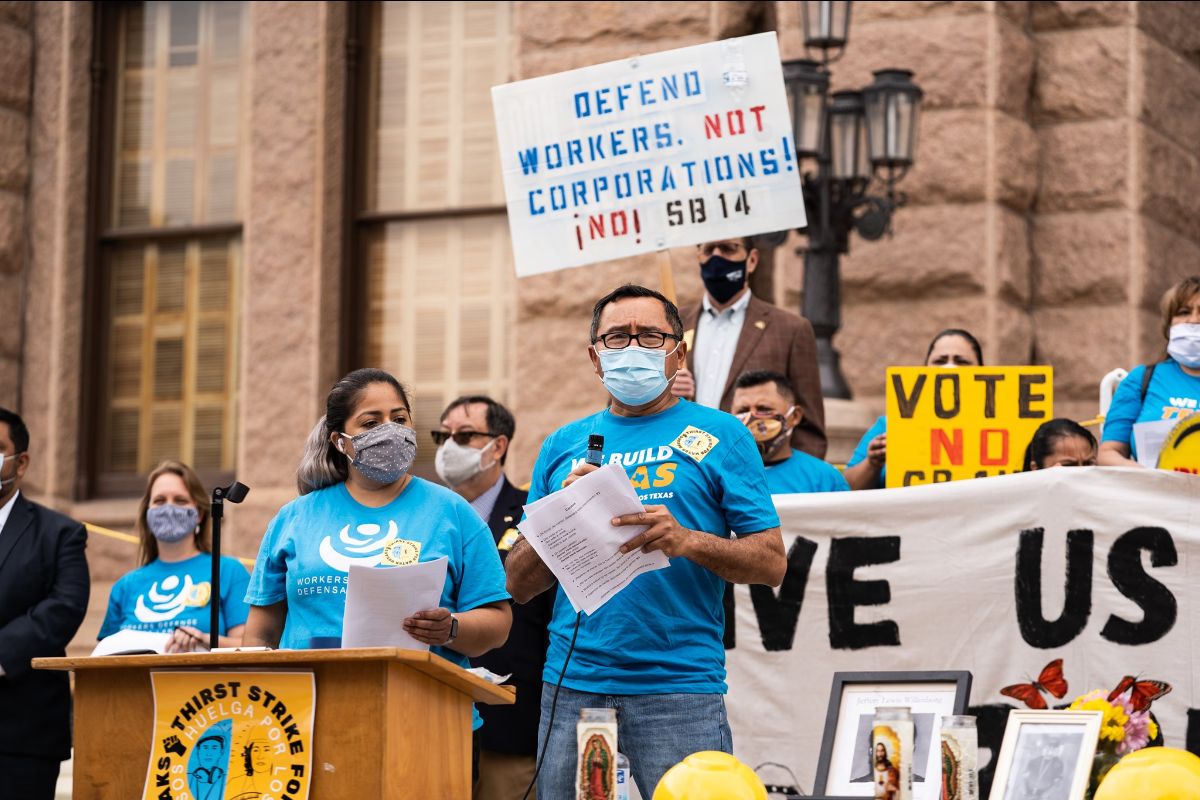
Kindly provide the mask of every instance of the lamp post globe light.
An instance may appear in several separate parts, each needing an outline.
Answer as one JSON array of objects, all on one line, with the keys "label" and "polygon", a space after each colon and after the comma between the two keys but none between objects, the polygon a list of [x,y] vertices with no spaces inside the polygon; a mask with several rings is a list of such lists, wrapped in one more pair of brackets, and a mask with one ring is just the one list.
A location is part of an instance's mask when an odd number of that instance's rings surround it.
[{"label": "lamp post globe light", "polygon": [[[851,6],[850,0],[800,0],[802,31],[809,58],[784,62],[783,75],[791,109],[797,162],[802,165],[804,198],[808,213],[807,246],[801,249],[805,259],[802,312],[814,327],[823,396],[849,400],[851,393],[840,369],[839,356],[831,341],[841,325],[840,278],[839,256],[848,252],[850,232],[854,230],[865,240],[877,240],[890,231],[893,212],[906,201],[894,188],[913,164],[922,92],[907,69],[876,70],[871,84],[860,91],[829,92],[830,78],[829,65],[841,55],[848,41]],[[882,196],[867,193],[876,182],[883,188]]]}]

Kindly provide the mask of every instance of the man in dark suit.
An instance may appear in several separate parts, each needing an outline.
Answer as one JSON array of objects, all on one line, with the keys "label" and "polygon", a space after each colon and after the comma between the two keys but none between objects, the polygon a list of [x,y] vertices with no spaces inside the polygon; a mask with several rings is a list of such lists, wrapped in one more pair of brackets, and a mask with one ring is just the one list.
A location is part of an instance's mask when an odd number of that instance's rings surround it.
[{"label": "man in dark suit", "polygon": [[82,524],[25,499],[18,490],[30,462],[28,430],[19,415],[0,407],[0,782],[0,795],[25,800],[52,800],[61,762],[71,755],[71,697],[67,672],[32,670],[31,658],[64,656],[66,646],[84,619],[89,597],[89,573],[85,555],[86,531]]},{"label": "man in dark suit", "polygon": [[[535,772],[542,679],[554,592],[545,592],[529,604],[513,606],[513,625],[506,645],[471,660],[474,667],[484,667],[500,675],[513,674],[510,683],[517,687],[516,704],[508,706],[493,705],[478,707],[485,725],[477,732],[480,751],[479,772],[474,789],[474,800],[520,800]],[[503,562],[517,538],[516,524],[521,518],[527,492],[512,485],[504,474],[504,463],[516,425],[512,415],[503,405],[486,396],[465,396],[453,400],[442,414],[440,429],[432,434],[439,447],[434,464],[441,479],[469,502],[480,516],[488,522]]]},{"label": "man in dark suit", "polygon": [[679,308],[688,346],[687,371],[679,371],[672,389],[676,395],[727,411],[731,408],[735,378],[744,372],[765,370],[784,374],[796,390],[804,418],[792,433],[791,446],[823,460],[827,449],[824,410],[813,329],[807,319],[754,297],[746,283],[758,264],[759,254],[750,238],[744,237],[705,243],[697,247],[698,259],[706,293],[700,302]]}]

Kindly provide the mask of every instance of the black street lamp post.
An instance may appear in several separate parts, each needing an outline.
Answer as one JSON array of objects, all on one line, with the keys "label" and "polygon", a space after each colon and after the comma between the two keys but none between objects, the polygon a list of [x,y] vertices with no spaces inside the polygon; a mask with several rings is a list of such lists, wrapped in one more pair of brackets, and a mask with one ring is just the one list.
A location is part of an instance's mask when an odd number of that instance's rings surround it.
[{"label": "black street lamp post", "polygon": [[[840,255],[848,252],[850,231],[857,230],[862,239],[877,240],[890,230],[892,213],[906,200],[894,187],[913,162],[921,91],[912,81],[912,72],[899,69],[876,70],[872,84],[861,91],[839,91],[829,95],[830,75],[827,65],[840,56],[849,36],[850,1],[804,0],[800,2],[805,47],[819,52],[821,60],[799,59],[783,63],[784,77],[791,106],[797,163],[815,162],[816,170],[803,173],[803,188],[808,218],[804,273],[802,313],[813,326],[816,337],[822,390],[825,397],[848,399],[852,396],[839,367],[839,356],[831,341],[841,326]],[[884,197],[866,193],[876,177],[884,184]]]}]

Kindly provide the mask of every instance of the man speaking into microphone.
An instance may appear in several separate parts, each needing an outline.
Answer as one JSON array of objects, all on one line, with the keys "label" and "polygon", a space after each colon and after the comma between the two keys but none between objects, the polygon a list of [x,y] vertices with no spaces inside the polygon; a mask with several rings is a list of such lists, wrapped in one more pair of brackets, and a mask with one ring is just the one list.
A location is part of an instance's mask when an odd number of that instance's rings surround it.
[{"label": "man speaking into microphone", "polygon": [[[650,526],[624,544],[624,550],[662,551],[672,560],[669,568],[643,574],[589,617],[579,620],[561,589],[556,590],[542,694],[538,797],[556,800],[574,796],[575,732],[580,708],[616,708],[619,743],[643,796],[649,797],[665,771],[691,753],[704,750],[733,751],[724,703],[725,684],[723,582],[781,584],[787,562],[776,513],[767,489],[762,463],[750,432],[735,417],[673,396],[670,383],[685,363],[686,351],[678,309],[659,292],[626,284],[596,302],[591,323],[589,356],[612,401],[608,408],[563,427],[546,439],[534,467],[529,504],[597,468],[585,462],[589,435],[604,436],[604,463],[622,463],[644,505],[643,512],[613,519],[613,526]],[[522,604],[552,587],[555,578],[526,541],[517,541],[506,562],[508,590]],[[550,708],[561,677],[552,729]]]}]

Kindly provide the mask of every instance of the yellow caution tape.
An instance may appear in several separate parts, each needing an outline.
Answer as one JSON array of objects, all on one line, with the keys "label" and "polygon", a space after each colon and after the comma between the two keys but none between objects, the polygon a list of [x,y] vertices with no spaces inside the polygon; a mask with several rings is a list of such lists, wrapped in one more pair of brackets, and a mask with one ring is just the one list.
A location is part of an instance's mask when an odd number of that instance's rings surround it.
[{"label": "yellow caution tape", "polygon": [[[84,523],[89,533],[99,534],[99,535],[133,544],[139,544],[139,539],[132,535],[109,529],[90,523]],[[251,559],[238,558],[237,560],[248,567],[253,567],[255,562]]]}]

